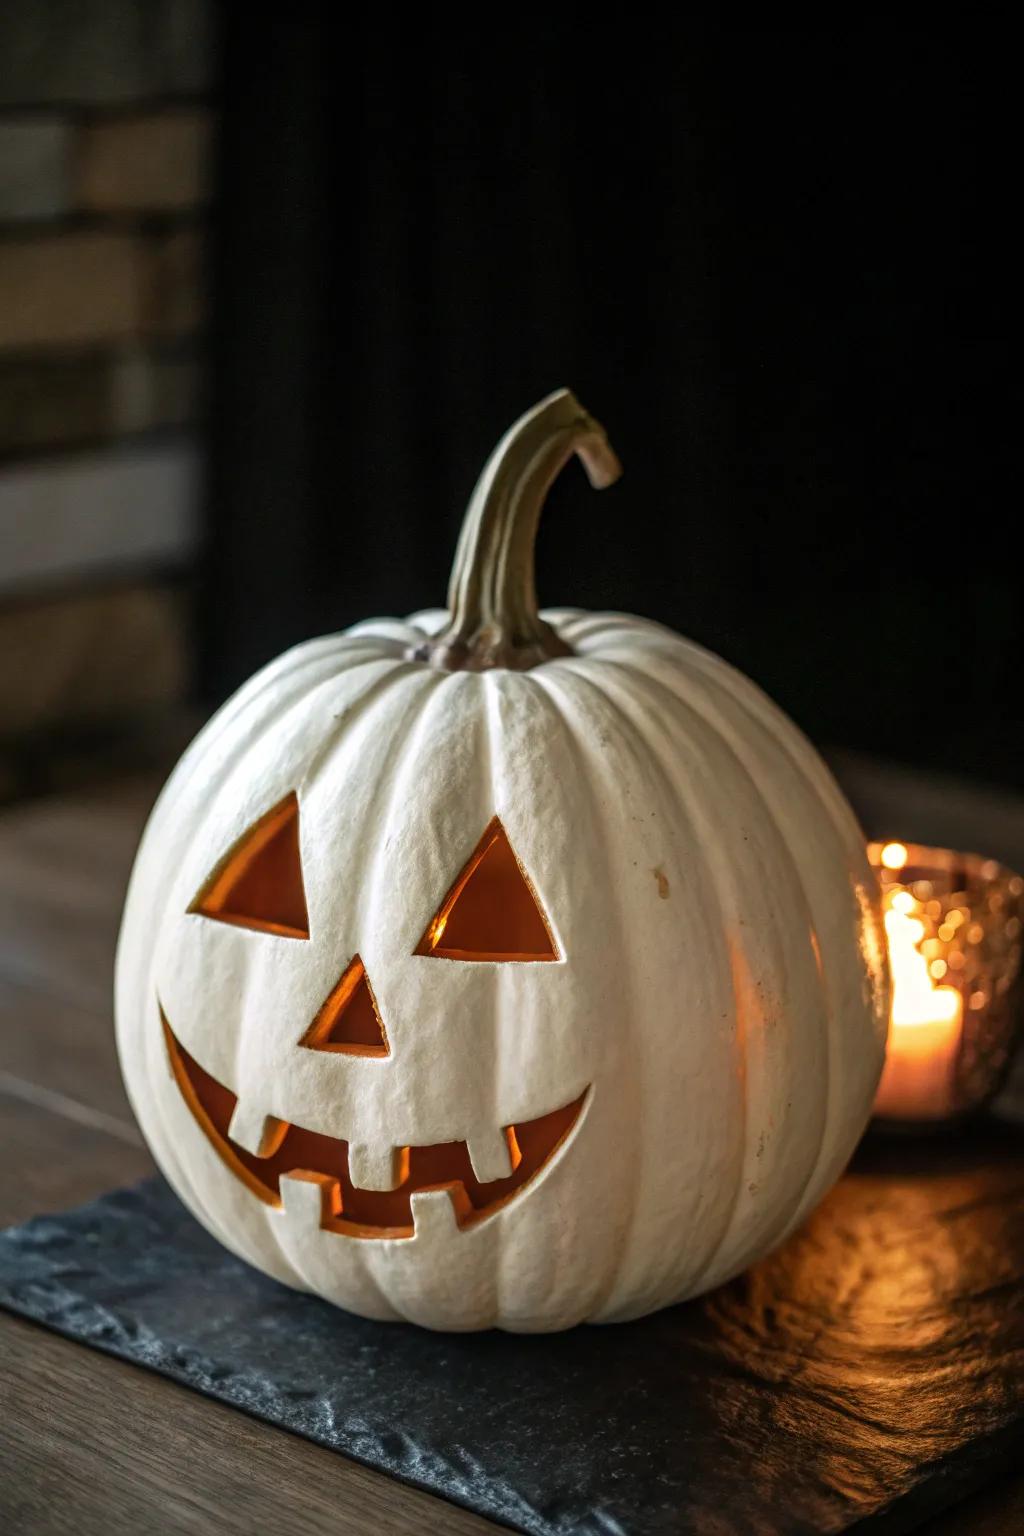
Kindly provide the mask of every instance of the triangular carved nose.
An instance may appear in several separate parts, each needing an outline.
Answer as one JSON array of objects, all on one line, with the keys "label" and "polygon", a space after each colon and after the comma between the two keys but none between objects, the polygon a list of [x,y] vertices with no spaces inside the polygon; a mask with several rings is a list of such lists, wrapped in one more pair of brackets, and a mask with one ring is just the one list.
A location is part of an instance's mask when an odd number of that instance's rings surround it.
[{"label": "triangular carved nose", "polygon": [[365,969],[360,957],[356,955],[326,999],[300,1043],[306,1048],[367,1057],[383,1057],[391,1054],[387,1037]]}]

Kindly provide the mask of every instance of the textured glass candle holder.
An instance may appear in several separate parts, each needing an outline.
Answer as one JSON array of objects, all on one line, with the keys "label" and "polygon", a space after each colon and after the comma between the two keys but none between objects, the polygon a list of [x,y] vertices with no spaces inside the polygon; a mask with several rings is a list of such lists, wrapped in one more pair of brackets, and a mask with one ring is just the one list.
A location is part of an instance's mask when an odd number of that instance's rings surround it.
[{"label": "textured glass candle holder", "polygon": [[1019,1023],[1019,981],[1024,921],[1024,878],[993,860],[945,849],[891,842],[869,844],[869,857],[880,875],[894,987],[894,999],[886,1063],[875,1104],[875,1117],[884,1122],[912,1125],[943,1122],[965,1116],[985,1105],[999,1088],[1011,1056]]}]

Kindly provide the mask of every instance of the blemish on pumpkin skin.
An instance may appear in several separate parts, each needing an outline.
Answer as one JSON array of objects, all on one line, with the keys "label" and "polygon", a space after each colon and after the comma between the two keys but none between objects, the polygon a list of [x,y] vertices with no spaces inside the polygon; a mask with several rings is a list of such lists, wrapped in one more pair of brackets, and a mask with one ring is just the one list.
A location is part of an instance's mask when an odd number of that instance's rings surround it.
[{"label": "blemish on pumpkin skin", "polygon": [[658,865],[651,870],[657,884],[658,894],[661,899],[666,900],[670,898],[670,886],[669,881],[662,867]]}]

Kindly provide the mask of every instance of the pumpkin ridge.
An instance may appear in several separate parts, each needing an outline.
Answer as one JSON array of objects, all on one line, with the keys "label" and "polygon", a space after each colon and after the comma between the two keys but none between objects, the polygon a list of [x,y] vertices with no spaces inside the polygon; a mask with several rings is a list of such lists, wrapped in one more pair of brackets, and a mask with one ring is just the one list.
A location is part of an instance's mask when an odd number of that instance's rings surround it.
[{"label": "pumpkin ridge", "polygon": [[[614,663],[616,667],[629,673],[633,681],[671,698],[678,709],[686,711],[701,723],[727,751],[760,804],[766,820],[775,826],[782,856],[790,868],[794,883],[800,892],[809,935],[816,933],[815,915],[802,868],[792,854],[790,840],[783,833],[778,813],[772,810],[764,791],[741,748],[737,744],[728,719],[720,715],[706,687],[701,691],[701,704],[710,704],[714,713],[710,715],[690,697],[679,694],[667,683],[652,674],[642,673],[625,663]],[[830,1120],[832,1073],[831,1069],[832,1035],[835,1018],[824,969],[815,961],[814,968],[818,977],[817,993],[821,1001],[825,1027],[821,1030],[826,1090],[823,1110],[818,1126],[818,1145],[809,1164],[786,1224],[788,1230],[794,1225],[807,1190],[818,1175]],[[734,1209],[727,1229],[722,1234],[718,1248],[709,1256],[707,1268],[713,1265],[721,1248],[726,1245],[735,1215]],[[738,1203],[745,1175],[742,1171],[735,1197]],[[784,751],[784,747],[771,732],[766,732],[774,745]],[[813,943],[809,938],[809,948],[814,959]]]},{"label": "pumpkin ridge", "polygon": [[[729,686],[721,689],[746,723],[767,739],[780,753],[797,776],[800,770],[792,749],[793,723],[759,688],[734,669],[728,669]],[[832,834],[837,858],[845,862],[849,855],[851,839],[859,853],[864,845],[863,834],[826,764],[811,747],[817,771],[810,781],[828,812],[826,820]],[[702,672],[702,701],[711,704],[714,713],[710,715],[700,708],[691,695],[678,691],[661,678],[651,678],[683,707],[690,709],[716,733],[742,767],[763,803],[768,807],[768,797],[742,746],[735,725],[713,700],[709,674]],[[785,838],[787,852],[803,891],[809,926],[817,943],[818,926],[804,871],[789,854],[790,839]],[[818,968],[831,1022],[833,1010],[826,970],[819,961]],[[772,817],[778,825],[788,815],[783,801],[780,814]],[[826,789],[831,790],[827,797],[819,792]]]},{"label": "pumpkin ridge", "polygon": [[[593,684],[589,671],[585,672],[580,658],[573,658],[565,668],[534,673],[532,679],[563,734],[569,750],[580,769],[579,781],[588,786],[591,815],[601,834],[594,844],[600,848],[606,873],[605,888],[614,892],[620,922],[627,927],[630,914],[623,908],[611,848],[616,840],[608,836],[607,814],[591,783],[593,772],[584,744],[590,737],[589,722],[580,719],[586,712],[572,693],[572,685],[581,681]],[[638,1197],[643,1160],[634,1150],[630,1160],[630,1188],[622,1204],[625,1208],[624,1233],[598,1286],[594,1289],[590,1312],[596,1316],[601,1314],[619,1284],[632,1233],[639,1218],[640,1202]],[[633,1065],[635,1057],[631,1052],[627,1057],[631,1069],[629,1076],[635,1101],[642,1101],[643,1088],[639,1074]],[[593,689],[610,708],[597,686]],[[617,805],[613,795],[609,805]]]},{"label": "pumpkin ridge", "polygon": [[[656,739],[646,730],[640,737],[647,749],[646,761],[634,750],[635,760],[657,780],[665,805],[676,804],[676,810],[685,818],[687,843],[700,852],[703,885],[710,889],[716,906],[715,928],[725,928],[725,907],[715,861],[706,850],[713,849],[714,841],[708,834],[707,817],[695,807],[686,786],[674,787],[667,759],[671,733],[664,711],[653,710],[653,718],[660,732]],[[636,699],[626,704],[618,691],[609,686],[617,677],[616,663],[595,659],[596,665],[571,664],[565,670],[578,684],[593,690],[621,725],[623,740],[632,741],[636,738]],[[734,1053],[741,1063],[741,1091],[738,1097],[740,1120],[739,1145],[745,1146],[748,1116],[748,1088],[741,1040],[737,1039]],[[743,1186],[743,1155],[737,1159],[736,1174],[718,1237],[719,1242],[724,1240]],[[683,1290],[687,1295],[698,1282],[701,1274],[712,1262],[718,1247],[714,1246],[687,1276]],[[739,1014],[734,979],[730,970],[729,977],[733,1010],[736,1015],[739,1035]],[[634,1187],[630,1219],[639,1206],[638,1190]]]},{"label": "pumpkin ridge", "polygon": [[[384,704],[394,684],[408,678],[416,670],[399,655],[378,655],[368,658],[362,665],[379,664],[382,668],[380,675],[371,680],[363,690],[347,703],[343,713],[332,717],[332,729],[325,732],[324,739],[305,765],[301,787],[312,784],[329,764],[332,757],[343,745],[351,730],[359,723],[363,722],[366,714]],[[354,669],[345,668],[344,676],[350,678]]]}]

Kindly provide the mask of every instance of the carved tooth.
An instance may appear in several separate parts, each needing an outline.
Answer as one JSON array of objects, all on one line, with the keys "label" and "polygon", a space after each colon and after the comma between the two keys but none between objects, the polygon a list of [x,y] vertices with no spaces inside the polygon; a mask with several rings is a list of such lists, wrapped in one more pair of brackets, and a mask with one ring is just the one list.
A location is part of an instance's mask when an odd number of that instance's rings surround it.
[{"label": "carved tooth", "polygon": [[431,1238],[441,1241],[453,1239],[458,1233],[456,1202],[452,1191],[447,1188],[415,1192],[410,1196],[416,1238],[425,1240]]},{"label": "carved tooth", "polygon": [[329,1214],[338,1214],[341,1207],[340,1189],[337,1180],[324,1175],[308,1173],[284,1174],[280,1180],[280,1190],[285,1211],[290,1220],[319,1226],[324,1212],[325,1200]]},{"label": "carved tooth", "polygon": [[253,1155],[259,1157],[269,1157],[279,1147],[288,1127],[286,1122],[259,1112],[240,1097],[235,1106],[228,1128],[228,1134],[233,1142]]},{"label": "carved tooth", "polygon": [[388,1191],[396,1189],[405,1182],[409,1171],[409,1152],[407,1147],[388,1147],[382,1144],[350,1143],[348,1151],[349,1176],[352,1184],[361,1189],[372,1191]]},{"label": "carved tooth", "polygon": [[514,1131],[496,1130],[490,1134],[474,1137],[466,1143],[474,1172],[478,1181],[485,1183],[509,1177],[514,1171],[520,1159],[519,1149],[515,1141]]}]

